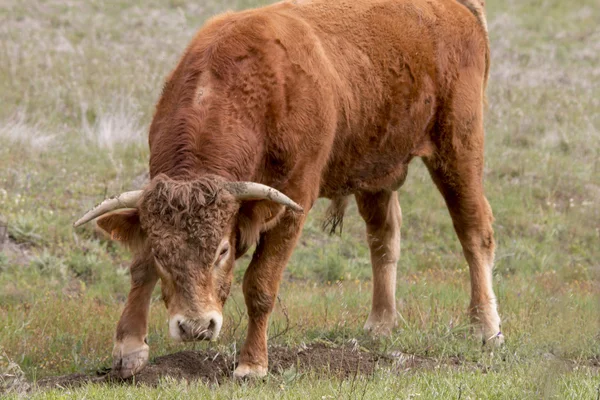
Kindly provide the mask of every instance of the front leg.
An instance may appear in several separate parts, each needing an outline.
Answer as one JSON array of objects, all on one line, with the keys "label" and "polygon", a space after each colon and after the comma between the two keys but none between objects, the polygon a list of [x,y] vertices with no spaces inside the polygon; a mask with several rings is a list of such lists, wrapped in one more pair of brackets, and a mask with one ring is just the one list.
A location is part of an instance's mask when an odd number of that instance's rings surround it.
[{"label": "front leg", "polygon": [[267,331],[269,318],[274,306],[282,276],[283,270],[289,259],[302,229],[304,221],[304,214],[300,214],[287,210],[276,226],[261,235],[260,241],[244,277],[243,290],[249,318],[247,337],[240,354],[239,363],[234,373],[234,377],[239,378],[262,377],[266,375],[268,366]]},{"label": "front leg", "polygon": [[151,260],[143,257],[135,259],[130,268],[131,278],[131,289],[123,312],[118,323],[115,338],[115,343],[113,351],[113,373],[122,378],[129,378],[143,369],[147,364],[149,357],[149,347],[146,342],[149,308],[152,293],[158,278]]}]

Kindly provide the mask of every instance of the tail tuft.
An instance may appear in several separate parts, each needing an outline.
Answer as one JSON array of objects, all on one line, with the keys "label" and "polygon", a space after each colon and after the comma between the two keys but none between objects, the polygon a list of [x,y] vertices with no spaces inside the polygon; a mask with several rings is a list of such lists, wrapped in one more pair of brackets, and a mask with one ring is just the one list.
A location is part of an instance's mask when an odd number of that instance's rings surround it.
[{"label": "tail tuft", "polygon": [[334,235],[337,231],[341,236],[343,225],[343,220],[346,208],[348,204],[348,197],[341,197],[333,199],[326,213],[326,216],[322,226],[323,231],[328,231],[329,235]]}]

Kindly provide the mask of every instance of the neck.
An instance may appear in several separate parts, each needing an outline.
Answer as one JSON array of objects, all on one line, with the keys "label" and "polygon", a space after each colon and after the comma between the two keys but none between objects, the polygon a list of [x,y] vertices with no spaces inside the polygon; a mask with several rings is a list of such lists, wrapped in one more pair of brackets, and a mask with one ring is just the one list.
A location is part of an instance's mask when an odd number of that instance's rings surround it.
[{"label": "neck", "polygon": [[150,168],[150,174],[151,178],[159,174],[163,173],[172,178],[182,180],[190,180],[206,174],[214,174],[231,181],[253,181],[260,162],[260,150],[255,136],[251,134],[223,133],[217,134],[175,135],[169,134],[151,145]]}]

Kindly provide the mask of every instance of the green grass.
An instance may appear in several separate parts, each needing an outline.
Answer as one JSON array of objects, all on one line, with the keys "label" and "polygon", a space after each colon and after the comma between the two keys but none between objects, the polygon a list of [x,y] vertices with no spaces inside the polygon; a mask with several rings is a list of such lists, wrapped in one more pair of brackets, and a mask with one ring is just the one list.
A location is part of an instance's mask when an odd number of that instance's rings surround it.
[{"label": "green grass", "polygon": [[[400,372],[393,375],[387,372],[379,372],[367,377],[361,376],[344,381],[324,379],[320,376],[312,374],[287,378],[270,376],[265,382],[236,384],[232,382],[216,387],[199,384],[188,384],[166,379],[158,388],[141,387],[135,389],[135,398],[169,399],[192,398],[202,399],[261,398],[304,399],[308,398],[323,399],[419,399],[423,398],[464,399],[508,399],[541,398],[548,394],[553,394],[562,399],[591,399],[596,397],[597,376],[589,372],[570,372],[563,375],[556,381],[549,378],[543,370],[529,366],[516,366],[507,371],[502,370],[489,373],[475,373],[471,371],[441,368],[427,373],[417,372]],[[50,399],[57,398],[97,398],[126,399],[132,398],[132,388],[125,386],[92,385],[76,390],[54,390],[32,396],[33,399],[40,398]]]},{"label": "green grass", "polygon": [[[341,344],[355,338],[369,351],[399,351],[434,360],[437,367],[379,370],[373,375],[339,381],[317,373],[272,375],[264,382],[238,384],[229,381],[218,387],[169,381],[157,388],[91,385],[78,389],[33,393],[39,398],[168,398],[187,397],[244,398],[263,397],[306,398],[596,398],[599,384],[600,333],[600,85],[600,10],[593,1],[486,1],[492,48],[492,64],[486,118],[486,191],[496,218],[497,257],[494,282],[507,341],[505,348],[490,356],[470,336],[466,312],[469,290],[467,266],[442,199],[419,160],[414,162],[400,196],[404,219],[398,286],[399,327],[389,340],[373,341],[361,331],[371,303],[370,264],[363,224],[352,202],[340,237],[328,237],[320,228],[327,201],[319,201],[308,219],[301,241],[287,268],[278,306],[271,321],[271,335],[284,331],[272,343],[293,346],[323,340]],[[237,9],[260,4],[256,1],[188,2],[182,0],[135,2],[118,1],[50,2],[6,0],[0,8],[0,220],[6,220],[11,241],[0,254],[0,374],[22,370],[26,380],[73,372],[92,372],[111,363],[112,336],[128,290],[128,252],[99,236],[91,225],[73,232],[71,224],[83,211],[109,194],[132,188],[134,179],[147,168],[148,151],[145,136],[162,83],[196,29],[210,16],[227,9]],[[232,296],[227,304],[223,336],[217,344],[180,345],[167,339],[166,313],[157,293],[153,301],[149,335],[152,357],[185,349],[212,346],[231,353],[240,347],[245,335],[246,320],[240,284],[248,256],[238,262]],[[460,359],[465,364],[453,368],[444,361]]]}]

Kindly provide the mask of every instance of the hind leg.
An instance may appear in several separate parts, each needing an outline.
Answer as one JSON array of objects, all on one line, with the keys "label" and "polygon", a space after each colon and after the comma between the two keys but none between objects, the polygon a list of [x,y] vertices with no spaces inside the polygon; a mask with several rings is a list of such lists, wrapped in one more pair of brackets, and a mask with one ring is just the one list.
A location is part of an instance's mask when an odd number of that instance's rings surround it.
[{"label": "hind leg", "polygon": [[484,342],[492,340],[496,343],[501,343],[503,338],[500,332],[500,318],[497,311],[496,299],[492,286],[492,274],[495,246],[492,225],[493,217],[491,208],[484,194],[483,183],[483,168],[484,136],[482,112],[481,81],[477,74],[469,75],[465,74],[455,87],[456,104],[451,104],[444,110],[434,138],[435,151],[424,160],[433,180],[442,194],[446,203],[470,270],[471,292],[470,314],[480,336]]},{"label": "hind leg", "polygon": [[355,196],[361,216],[366,223],[368,243],[370,248],[373,277],[373,286],[372,309],[363,329],[378,334],[389,335],[396,324],[397,318],[395,297],[397,264],[400,253],[400,241],[401,211],[396,192],[383,191],[375,193],[360,193]]},{"label": "hind leg", "polygon": [[500,331],[500,318],[497,311],[496,299],[492,286],[492,273],[495,248],[492,225],[493,217],[491,208],[483,193],[480,171],[473,171],[479,168],[471,163],[465,163],[458,167],[454,165],[451,169],[443,163],[438,163],[427,159],[426,164],[434,181],[443,195],[452,218],[454,227],[462,246],[465,257],[469,265],[471,282],[471,301],[469,309],[472,321],[484,343],[495,338],[496,344],[503,341]]}]

